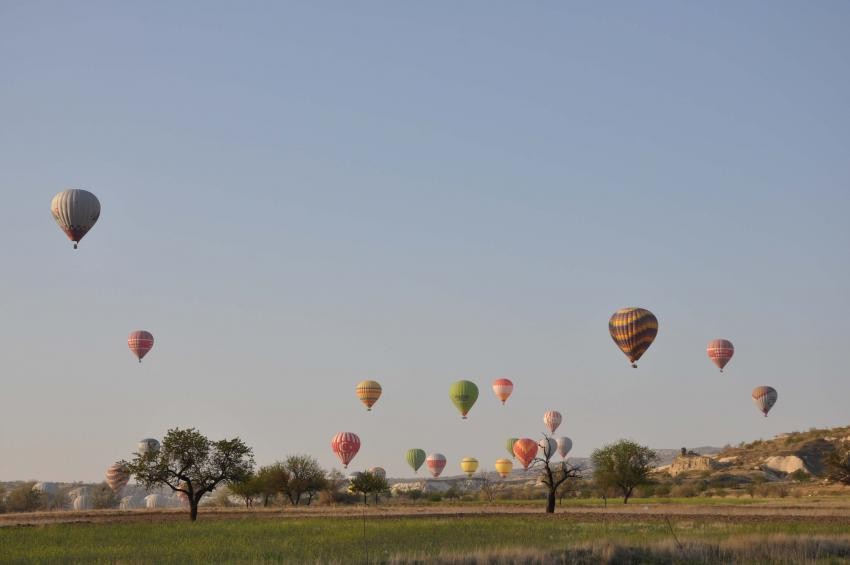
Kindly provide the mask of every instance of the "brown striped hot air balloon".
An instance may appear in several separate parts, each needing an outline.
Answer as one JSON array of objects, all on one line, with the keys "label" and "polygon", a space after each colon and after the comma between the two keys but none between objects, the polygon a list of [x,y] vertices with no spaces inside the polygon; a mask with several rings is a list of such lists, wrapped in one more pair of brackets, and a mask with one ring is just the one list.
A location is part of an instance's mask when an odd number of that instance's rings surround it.
[{"label": "brown striped hot air balloon", "polygon": [[380,397],[382,392],[382,388],[380,384],[373,380],[365,380],[357,384],[356,393],[361,402],[367,407],[367,411],[371,411],[372,407]]},{"label": "brown striped hot air balloon", "polygon": [[108,468],[105,475],[107,484],[114,493],[118,494],[127,484],[130,478],[130,473],[126,466],[119,463],[115,463]]},{"label": "brown striped hot air balloon", "polygon": [[620,309],[612,315],[609,321],[609,327],[610,335],[632,364],[632,367],[637,367],[636,363],[654,341],[658,331],[658,322],[656,317],[649,311],[645,309],[632,307]]},{"label": "brown striped hot air balloon", "polygon": [[757,407],[764,415],[766,418],[768,413],[776,402],[778,398],[778,393],[773,387],[767,386],[759,386],[753,389],[752,394],[753,401]]},{"label": "brown striped hot air balloon", "polygon": [[717,339],[710,341],[707,347],[707,355],[711,360],[719,369],[722,372],[727,363],[730,361],[734,353],[734,348],[732,343],[725,339]]}]

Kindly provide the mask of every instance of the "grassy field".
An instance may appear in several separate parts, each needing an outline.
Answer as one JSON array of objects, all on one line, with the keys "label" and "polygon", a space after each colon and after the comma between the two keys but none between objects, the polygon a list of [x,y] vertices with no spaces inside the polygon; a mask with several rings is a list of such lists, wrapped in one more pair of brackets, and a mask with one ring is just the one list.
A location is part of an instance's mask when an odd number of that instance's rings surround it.
[{"label": "grassy field", "polygon": [[360,563],[449,561],[471,563],[524,561],[528,562],[673,561],[762,561],[791,562],[846,559],[850,554],[850,539],[846,518],[791,521],[762,516],[744,520],[720,512],[699,518],[657,517],[620,519],[615,516],[578,517],[571,515],[477,515],[430,517],[370,517],[365,525],[359,517],[318,516],[314,517],[274,518],[247,514],[242,518],[203,519],[194,524],[180,521],[162,522],[57,524],[0,528],[0,562],[146,562],[169,563],[254,562]]}]

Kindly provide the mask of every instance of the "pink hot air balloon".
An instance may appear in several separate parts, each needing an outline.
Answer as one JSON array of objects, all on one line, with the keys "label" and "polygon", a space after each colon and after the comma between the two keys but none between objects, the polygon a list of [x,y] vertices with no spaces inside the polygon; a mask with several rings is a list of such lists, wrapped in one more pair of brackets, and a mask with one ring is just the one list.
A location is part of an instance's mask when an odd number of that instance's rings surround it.
[{"label": "pink hot air balloon", "polygon": [[128,340],[128,345],[131,351],[138,359],[140,364],[143,357],[152,349],[154,342],[154,337],[150,332],[142,330],[138,330],[130,333]]},{"label": "pink hot air balloon", "polygon": [[513,390],[513,385],[512,381],[506,378],[499,378],[494,380],[492,386],[494,393],[501,401],[503,406]]},{"label": "pink hot air balloon", "polygon": [[440,475],[446,465],[446,458],[443,454],[437,453],[433,453],[428,456],[426,460],[426,464],[433,477],[436,478]]},{"label": "pink hot air balloon", "polygon": [[359,450],[361,444],[359,438],[356,434],[349,432],[341,432],[334,436],[331,443],[332,450],[338,457],[344,466],[347,470],[348,463],[352,460]]},{"label": "pink hot air balloon", "polygon": [[537,454],[538,450],[538,443],[529,438],[521,438],[514,443],[513,450],[515,455],[522,465],[526,471],[533,461]]},{"label": "pink hot air balloon", "polygon": [[554,433],[562,421],[562,416],[560,412],[556,411],[548,411],[543,415],[543,420],[550,433]]},{"label": "pink hot air balloon", "polygon": [[712,361],[720,370],[721,373],[724,367],[730,360],[734,353],[734,347],[732,343],[725,339],[716,339],[709,342],[707,349],[708,356]]}]

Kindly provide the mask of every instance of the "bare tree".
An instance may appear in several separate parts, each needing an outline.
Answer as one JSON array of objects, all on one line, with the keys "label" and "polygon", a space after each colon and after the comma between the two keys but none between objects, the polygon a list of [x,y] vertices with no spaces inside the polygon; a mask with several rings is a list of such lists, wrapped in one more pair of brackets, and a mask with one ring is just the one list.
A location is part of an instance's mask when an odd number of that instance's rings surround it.
[{"label": "bare tree", "polygon": [[547,498],[546,513],[554,513],[558,491],[559,487],[568,481],[582,479],[583,468],[578,465],[570,465],[565,459],[557,463],[552,463],[551,459],[556,451],[555,442],[548,434],[542,434],[544,439],[541,443],[546,445],[537,452],[542,453],[542,457],[538,456],[532,461],[532,467],[539,466],[541,474],[541,481],[547,488]]},{"label": "bare tree", "polygon": [[485,471],[481,471],[479,479],[480,483],[480,491],[489,504],[494,501],[495,495],[498,490],[498,484],[490,478]]}]

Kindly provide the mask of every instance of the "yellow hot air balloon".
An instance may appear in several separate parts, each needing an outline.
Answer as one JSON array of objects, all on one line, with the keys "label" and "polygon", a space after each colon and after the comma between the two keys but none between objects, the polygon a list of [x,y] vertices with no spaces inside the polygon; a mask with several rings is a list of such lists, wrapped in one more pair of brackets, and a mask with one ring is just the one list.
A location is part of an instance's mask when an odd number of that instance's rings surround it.
[{"label": "yellow hot air balloon", "polygon": [[659,325],[656,317],[648,310],[641,308],[623,308],[614,313],[609,320],[609,330],[611,337],[631,362],[633,367],[637,367],[636,363],[652,343],[657,335]]},{"label": "yellow hot air balloon", "polygon": [[496,460],[495,464],[495,468],[498,474],[503,478],[507,477],[511,473],[513,465],[510,459],[501,458]]},{"label": "yellow hot air balloon", "polygon": [[361,402],[367,407],[367,411],[371,411],[371,408],[380,397],[382,392],[382,388],[380,384],[373,380],[364,380],[357,384],[356,391],[357,395]]},{"label": "yellow hot air balloon", "polygon": [[479,465],[479,461],[475,458],[471,457],[466,457],[461,460],[460,465],[461,469],[468,477],[472,477]]}]

